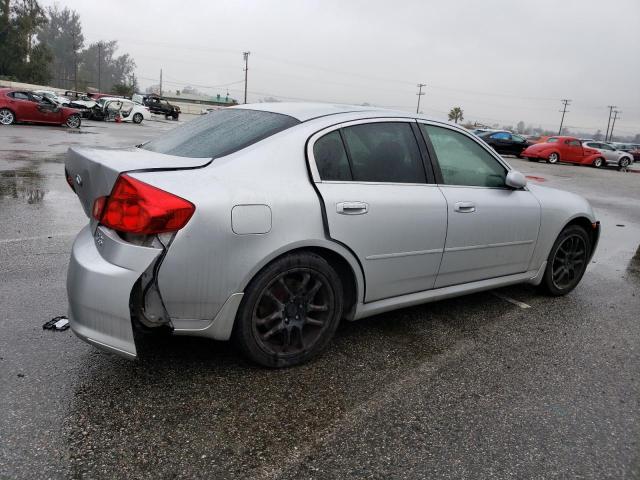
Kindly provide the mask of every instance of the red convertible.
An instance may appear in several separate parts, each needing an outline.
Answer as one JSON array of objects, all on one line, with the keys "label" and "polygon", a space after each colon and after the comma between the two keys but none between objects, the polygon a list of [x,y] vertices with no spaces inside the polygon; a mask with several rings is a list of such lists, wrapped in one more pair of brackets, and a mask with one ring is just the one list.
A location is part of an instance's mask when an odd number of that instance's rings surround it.
[{"label": "red convertible", "polygon": [[46,97],[39,95],[33,92],[6,88],[0,88],[0,125],[9,125],[15,122],[27,122],[63,125],[73,128],[79,128],[81,124],[81,112],[75,109],[66,107],[59,105]]},{"label": "red convertible", "polygon": [[573,137],[563,136],[555,136],[547,139],[546,142],[532,145],[523,151],[521,155],[531,161],[545,160],[550,163],[566,162],[599,167],[603,166],[605,162],[601,152],[592,148],[584,147],[578,138]]}]

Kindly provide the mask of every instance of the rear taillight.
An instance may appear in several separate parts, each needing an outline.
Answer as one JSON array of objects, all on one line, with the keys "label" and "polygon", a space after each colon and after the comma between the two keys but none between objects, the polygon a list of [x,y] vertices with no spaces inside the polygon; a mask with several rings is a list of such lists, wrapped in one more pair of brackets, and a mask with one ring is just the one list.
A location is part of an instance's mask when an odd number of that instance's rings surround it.
[{"label": "rear taillight", "polygon": [[92,214],[100,223],[117,231],[146,235],[167,232],[173,232],[179,230],[185,226],[195,211],[195,206],[189,201],[123,174],[118,177],[111,193],[108,197],[99,197],[94,202]]}]

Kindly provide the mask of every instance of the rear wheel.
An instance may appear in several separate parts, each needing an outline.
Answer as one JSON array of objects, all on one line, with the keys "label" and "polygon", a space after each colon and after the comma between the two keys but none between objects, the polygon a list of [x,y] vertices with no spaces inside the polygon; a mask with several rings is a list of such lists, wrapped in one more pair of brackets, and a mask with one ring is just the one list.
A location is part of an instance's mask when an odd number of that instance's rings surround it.
[{"label": "rear wheel", "polygon": [[340,278],[326,260],[317,255],[309,253],[299,253],[280,258],[260,272],[247,288],[235,322],[234,339],[246,356],[259,364],[269,367],[288,367],[305,362],[322,352],[326,347],[334,334],[342,314],[343,296]]},{"label": "rear wheel", "polygon": [[143,121],[143,115],[140,113],[135,113],[132,119],[134,123],[139,124]]},{"label": "rear wheel", "polygon": [[10,125],[14,123],[15,121],[15,117],[14,113],[10,110],[6,108],[2,108],[1,110],[0,108],[0,124],[5,125]]},{"label": "rear wheel", "polygon": [[590,239],[585,229],[577,225],[572,225],[567,227],[561,232],[553,246],[549,255],[546,268],[541,286],[543,290],[554,296],[565,295],[573,290],[580,281],[586,269],[591,247]]},{"label": "rear wheel", "polygon": [[550,154],[548,159],[548,163],[554,164],[559,162],[560,158],[558,153],[554,152]]},{"label": "rear wheel", "polygon": [[601,168],[604,164],[604,159],[602,158],[596,158],[593,163],[593,166],[596,168]]},{"label": "rear wheel", "polygon": [[78,114],[74,114],[70,116],[69,116],[66,121],[65,123],[68,127],[73,128],[80,128],[81,124],[81,116]]},{"label": "rear wheel", "polygon": [[631,162],[629,158],[625,157],[621,159],[620,160],[618,166],[619,169],[621,170],[625,170],[627,169]]}]

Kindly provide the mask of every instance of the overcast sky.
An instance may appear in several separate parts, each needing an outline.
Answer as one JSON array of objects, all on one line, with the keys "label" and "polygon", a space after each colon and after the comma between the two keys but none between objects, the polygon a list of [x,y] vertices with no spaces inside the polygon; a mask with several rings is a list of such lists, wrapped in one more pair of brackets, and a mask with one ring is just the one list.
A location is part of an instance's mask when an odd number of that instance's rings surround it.
[{"label": "overcast sky", "polygon": [[163,67],[165,90],[191,85],[209,93],[226,93],[227,83],[231,95],[242,101],[243,51],[249,50],[249,102],[271,96],[286,100],[310,100],[360,104],[364,102],[415,111],[417,83],[427,84],[421,105],[423,113],[442,119],[453,105],[463,108],[466,120],[515,125],[520,120],[538,127],[558,128],[562,98],[572,99],[564,124],[576,130],[607,129],[608,105],[617,105],[622,112],[615,131],[621,134],[640,134],[640,0],[538,0],[532,1],[494,0],[380,0],[202,1],[174,0],[134,1],[129,0],[41,0],[41,4],[71,7],[81,15],[86,43],[102,40],[119,40],[120,52],[131,54],[137,63],[137,74],[143,87],[158,83],[159,71]]}]

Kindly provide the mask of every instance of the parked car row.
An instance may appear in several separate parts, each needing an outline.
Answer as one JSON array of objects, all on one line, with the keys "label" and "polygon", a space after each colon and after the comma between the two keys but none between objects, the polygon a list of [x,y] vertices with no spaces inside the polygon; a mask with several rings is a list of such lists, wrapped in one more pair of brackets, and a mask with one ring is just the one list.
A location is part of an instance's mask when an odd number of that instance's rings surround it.
[{"label": "parked car row", "polygon": [[633,156],[629,153],[618,150],[606,143],[601,142],[589,141],[584,142],[577,138],[568,136],[555,136],[550,138],[545,142],[531,145],[522,152],[521,156],[531,161],[536,161],[545,160],[549,163],[554,164],[560,162],[574,163],[585,165],[590,165],[598,168],[609,165],[613,165],[621,169],[628,167],[633,161]]}]

